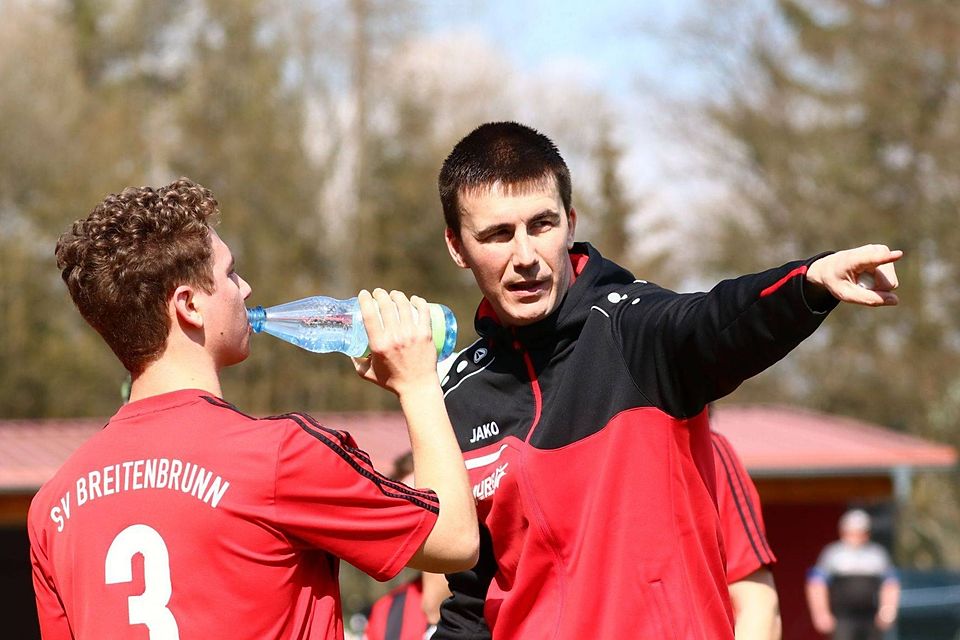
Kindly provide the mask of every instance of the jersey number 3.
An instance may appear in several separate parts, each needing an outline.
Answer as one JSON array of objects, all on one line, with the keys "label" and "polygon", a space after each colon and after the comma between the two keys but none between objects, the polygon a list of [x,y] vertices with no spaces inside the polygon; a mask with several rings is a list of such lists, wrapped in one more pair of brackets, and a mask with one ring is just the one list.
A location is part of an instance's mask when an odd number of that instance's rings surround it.
[{"label": "jersey number 3", "polygon": [[128,597],[129,624],[146,624],[150,640],[179,640],[179,631],[175,618],[167,606],[172,593],[168,550],[163,539],[155,529],[143,524],[135,524],[126,528],[115,537],[108,550],[105,562],[105,584],[114,584],[132,581],[132,559],[138,553],[143,555],[144,579],[145,588],[143,594]]}]

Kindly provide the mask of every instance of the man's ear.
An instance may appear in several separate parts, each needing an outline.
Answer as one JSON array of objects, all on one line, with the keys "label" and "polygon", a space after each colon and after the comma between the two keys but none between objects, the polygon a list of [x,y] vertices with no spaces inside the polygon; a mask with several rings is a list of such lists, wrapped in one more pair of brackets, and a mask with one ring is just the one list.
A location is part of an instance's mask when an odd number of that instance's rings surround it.
[{"label": "man's ear", "polygon": [[465,269],[469,268],[464,256],[462,248],[462,243],[458,234],[448,226],[445,231],[445,239],[449,254],[455,263],[460,267]]},{"label": "man's ear", "polygon": [[195,303],[194,297],[195,291],[193,287],[189,285],[181,285],[174,291],[170,305],[174,315],[177,320],[189,327],[199,328],[203,328],[203,318],[201,313]]},{"label": "man's ear", "polygon": [[567,250],[572,249],[574,242],[575,231],[577,218],[575,208],[571,207],[567,216],[568,220]]}]

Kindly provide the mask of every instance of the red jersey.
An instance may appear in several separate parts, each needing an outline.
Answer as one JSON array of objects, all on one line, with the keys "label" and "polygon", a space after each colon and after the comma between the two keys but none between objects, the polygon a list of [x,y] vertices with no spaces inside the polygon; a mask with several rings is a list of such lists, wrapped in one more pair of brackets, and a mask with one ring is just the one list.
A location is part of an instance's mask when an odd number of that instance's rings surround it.
[{"label": "red jersey", "polygon": [[711,430],[716,476],[717,503],[726,559],[726,572],[728,584],[739,581],[762,567],[773,564],[776,560],[766,538],[759,497],[756,488],[728,440],[720,434]]},{"label": "red jersey", "polygon": [[422,596],[423,586],[421,576],[395,588],[379,599],[373,604],[364,636],[365,640],[424,640],[430,627],[422,607]]},{"label": "red jersey", "polygon": [[34,498],[28,518],[34,584],[42,633],[46,640],[74,638],[165,640],[181,638],[286,639],[343,638],[337,564],[341,558],[383,581],[398,573],[422,544],[435,523],[439,504],[433,491],[415,490],[379,474],[348,434],[323,427],[306,414],[295,414],[259,419],[244,415],[227,402],[198,390],[183,390],[136,401],[121,408],[103,430],[79,448]]}]

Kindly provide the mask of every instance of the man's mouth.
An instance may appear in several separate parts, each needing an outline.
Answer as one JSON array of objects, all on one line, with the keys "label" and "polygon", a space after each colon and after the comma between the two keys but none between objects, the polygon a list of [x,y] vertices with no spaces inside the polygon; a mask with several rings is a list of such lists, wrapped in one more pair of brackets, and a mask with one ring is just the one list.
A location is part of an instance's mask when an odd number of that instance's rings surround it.
[{"label": "man's mouth", "polygon": [[547,288],[547,280],[532,280],[528,281],[515,282],[507,285],[507,289],[512,292],[524,294],[525,293],[535,293]]}]

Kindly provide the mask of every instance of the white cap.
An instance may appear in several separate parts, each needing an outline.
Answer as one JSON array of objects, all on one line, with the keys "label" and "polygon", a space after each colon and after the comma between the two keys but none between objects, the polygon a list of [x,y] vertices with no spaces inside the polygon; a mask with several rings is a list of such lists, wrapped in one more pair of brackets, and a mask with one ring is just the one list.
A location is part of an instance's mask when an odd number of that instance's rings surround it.
[{"label": "white cap", "polygon": [[843,514],[839,522],[839,529],[842,531],[869,531],[871,526],[871,520],[869,515],[863,509],[852,509]]}]

